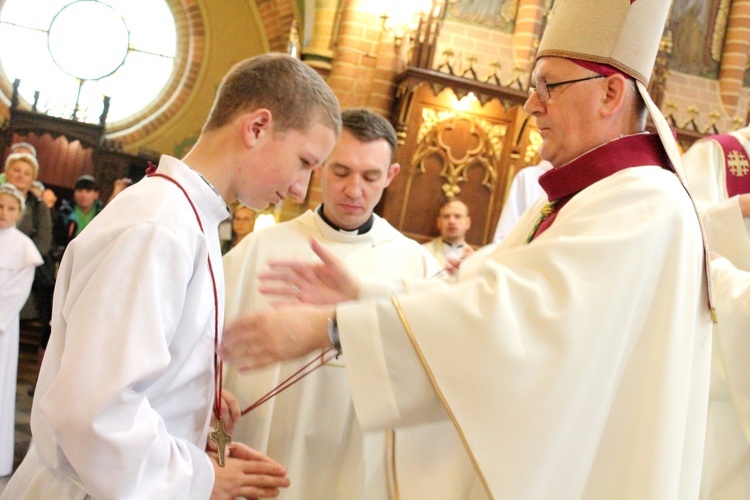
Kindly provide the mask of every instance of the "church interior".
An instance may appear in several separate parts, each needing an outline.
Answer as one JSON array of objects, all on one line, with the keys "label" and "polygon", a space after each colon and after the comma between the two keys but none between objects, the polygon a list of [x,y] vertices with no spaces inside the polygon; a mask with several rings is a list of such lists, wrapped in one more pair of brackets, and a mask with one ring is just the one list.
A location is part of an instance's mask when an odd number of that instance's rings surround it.
[{"label": "church interior", "polygon": [[[76,94],[65,112],[45,105],[44,97],[25,89],[23,75],[12,74],[4,63],[0,67],[0,146],[6,157],[12,143],[27,142],[35,146],[40,166],[38,179],[61,197],[70,197],[76,179],[86,173],[98,178],[105,201],[115,180],[128,176],[136,182],[162,154],[183,157],[199,135],[222,76],[235,62],[267,51],[294,54],[324,77],[344,108],[364,106],[391,120],[399,136],[396,158],[402,170],[384,194],[375,211],[410,238],[424,242],[438,235],[434,220],[445,199],[458,196],[468,204],[473,222],[466,239],[475,249],[492,242],[495,228],[513,177],[519,171],[540,162],[538,151],[542,140],[533,118],[524,111],[538,44],[555,0],[152,0],[165,5],[175,24],[157,29],[174,30],[176,43],[171,70],[155,97],[129,116],[108,116],[109,96],[101,95],[102,109],[87,109],[86,120],[77,115]],[[750,73],[748,69],[750,49],[750,2],[735,0],[673,0],[649,86],[651,96],[669,122],[683,151],[702,136],[729,132],[745,126],[750,118]],[[17,411],[17,460],[21,459],[29,440],[28,417],[31,400],[27,395],[34,372],[33,339],[22,338]],[[306,198],[269,207],[265,212],[278,222],[293,218],[320,204],[320,178],[314,173]],[[10,26],[5,9],[13,0],[0,0],[0,32]],[[127,99],[126,93],[110,99]],[[149,73],[130,77],[149,78]],[[121,3],[97,0],[115,6]]]},{"label": "church interior", "polygon": [[[553,2],[549,0],[429,0],[407,2],[356,0],[291,1],[287,0],[163,0],[174,19],[177,43],[174,65],[163,91],[142,109],[128,117],[114,121],[91,109],[92,124],[70,116],[55,116],[13,90],[17,75],[0,72],[3,152],[14,142],[27,141],[37,148],[40,165],[39,180],[66,195],[81,174],[93,174],[102,184],[102,199],[107,199],[114,179],[142,176],[147,164],[163,154],[182,157],[197,138],[221,76],[238,60],[269,51],[292,52],[323,75],[344,107],[367,107],[390,119],[400,135],[396,156],[402,171],[386,192],[376,211],[407,235],[423,242],[437,234],[433,220],[442,201],[456,194],[468,202],[473,222],[467,240],[476,247],[490,243],[512,176],[527,166],[538,163],[539,132],[523,109],[537,45]],[[674,0],[650,83],[650,94],[667,118],[684,149],[702,135],[729,132],[747,124],[750,80],[747,69],[750,38],[746,29],[749,6],[743,2]],[[289,219],[320,203],[319,180],[314,177],[307,198],[269,209],[277,221]]]}]

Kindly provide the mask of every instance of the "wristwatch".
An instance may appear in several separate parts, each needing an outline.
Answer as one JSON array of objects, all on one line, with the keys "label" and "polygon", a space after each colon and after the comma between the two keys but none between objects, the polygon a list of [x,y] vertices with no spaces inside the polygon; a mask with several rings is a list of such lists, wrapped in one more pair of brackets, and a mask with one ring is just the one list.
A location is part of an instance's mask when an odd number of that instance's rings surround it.
[{"label": "wristwatch", "polygon": [[342,351],[339,335],[339,332],[336,320],[335,313],[334,316],[328,318],[327,327],[327,331],[328,337],[331,343],[338,353],[340,355]]}]

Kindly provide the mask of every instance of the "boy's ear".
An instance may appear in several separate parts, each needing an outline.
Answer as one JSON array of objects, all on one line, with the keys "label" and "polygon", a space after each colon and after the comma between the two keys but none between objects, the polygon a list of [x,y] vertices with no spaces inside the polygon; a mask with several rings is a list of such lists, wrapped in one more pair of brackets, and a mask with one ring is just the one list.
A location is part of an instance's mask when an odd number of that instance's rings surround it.
[{"label": "boy's ear", "polygon": [[271,111],[264,108],[260,108],[246,114],[242,122],[242,131],[245,142],[247,146],[252,147],[265,134],[270,134],[273,129],[273,119]]}]

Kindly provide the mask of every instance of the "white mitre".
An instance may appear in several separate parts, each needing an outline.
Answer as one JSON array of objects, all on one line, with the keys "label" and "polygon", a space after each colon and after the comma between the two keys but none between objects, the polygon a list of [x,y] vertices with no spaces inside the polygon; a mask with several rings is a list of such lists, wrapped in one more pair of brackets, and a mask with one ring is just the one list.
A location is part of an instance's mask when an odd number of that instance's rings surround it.
[{"label": "white mitre", "polygon": [[647,87],[660,44],[671,3],[665,0],[557,0],[550,14],[548,23],[540,42],[537,58],[549,56],[577,59],[611,66],[635,79],[637,87],[647,106],[652,119],[669,158],[683,183],[687,185],[682,170],[681,155],[673,134],[665,118],[648,94]]}]

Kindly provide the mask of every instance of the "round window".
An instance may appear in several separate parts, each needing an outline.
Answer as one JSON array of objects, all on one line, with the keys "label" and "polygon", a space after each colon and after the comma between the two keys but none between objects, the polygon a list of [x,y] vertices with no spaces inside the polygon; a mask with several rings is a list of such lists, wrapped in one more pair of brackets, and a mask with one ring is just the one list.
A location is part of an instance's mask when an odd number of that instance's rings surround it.
[{"label": "round window", "polygon": [[140,112],[156,99],[169,82],[175,69],[177,38],[174,18],[165,0],[36,0],[5,0],[0,13],[0,64],[9,81],[20,80],[19,95],[28,103],[36,102],[38,110],[54,116],[97,123],[103,110],[104,96],[111,98],[106,122],[118,122]]}]

